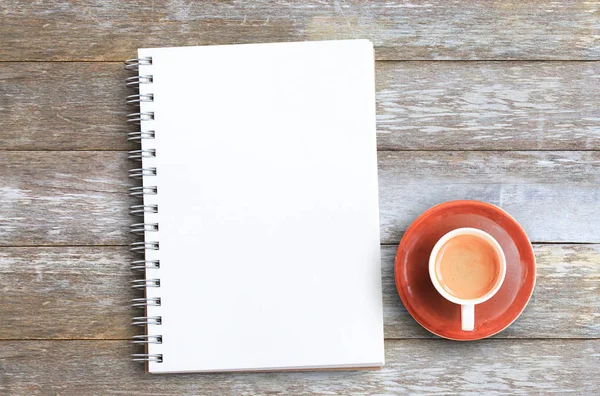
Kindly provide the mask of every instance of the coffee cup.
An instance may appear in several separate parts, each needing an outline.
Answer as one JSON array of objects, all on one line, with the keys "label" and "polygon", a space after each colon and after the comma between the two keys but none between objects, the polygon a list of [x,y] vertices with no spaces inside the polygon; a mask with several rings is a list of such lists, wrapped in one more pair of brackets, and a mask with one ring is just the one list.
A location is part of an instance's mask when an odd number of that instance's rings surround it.
[{"label": "coffee cup", "polygon": [[429,274],[432,282],[437,291],[446,299],[461,306],[461,326],[463,331],[474,331],[475,305],[483,303],[493,297],[499,290],[506,276],[506,258],[500,245],[490,234],[475,228],[459,228],[445,234],[435,245],[430,255],[429,264]]}]

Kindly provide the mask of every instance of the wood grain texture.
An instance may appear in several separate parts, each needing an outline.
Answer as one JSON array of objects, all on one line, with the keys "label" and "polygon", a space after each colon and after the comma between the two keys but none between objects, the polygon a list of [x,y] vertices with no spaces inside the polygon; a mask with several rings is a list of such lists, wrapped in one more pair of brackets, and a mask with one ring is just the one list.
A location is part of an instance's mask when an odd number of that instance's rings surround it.
[{"label": "wood grain texture", "polygon": [[358,0],[325,2],[304,0],[299,2],[278,1],[232,2],[177,0],[167,2],[110,0],[99,3],[91,0],[74,2],[63,0],[40,2],[24,2],[16,0],[5,0],[0,6],[0,60],[122,60],[132,57],[138,48],[146,47],[365,38],[374,41],[377,59],[587,59],[600,59],[600,41],[598,37],[600,4],[596,1],[576,2],[556,2],[503,0],[489,4],[472,0],[453,3],[435,3],[420,1],[363,2]]},{"label": "wood grain texture", "polygon": [[0,63],[0,117],[3,121],[0,136],[0,149],[17,150],[129,150],[134,149],[134,145],[128,144],[125,135],[132,130],[126,121],[126,114],[136,111],[125,104],[126,96],[135,92],[125,87],[125,79],[132,74],[125,71],[122,63],[10,63]]},{"label": "wood grain texture", "polygon": [[126,247],[33,247],[29,248],[0,248],[0,302],[3,324],[0,328],[0,339],[126,339],[137,333],[130,323],[135,311],[130,306],[131,299],[139,296],[129,286],[134,275],[129,269],[129,263],[133,258]]},{"label": "wood grain texture", "polygon": [[418,215],[436,204],[457,199],[472,199],[484,201],[497,205],[509,212],[523,227],[533,242],[597,242],[600,237],[600,225],[590,220],[598,216],[600,197],[600,152],[468,152],[414,152],[379,152],[380,219],[382,243],[397,243],[406,229]]},{"label": "wood grain texture", "polygon": [[[139,331],[128,324],[135,311],[129,307],[130,299],[140,296],[128,286],[135,275],[129,271],[128,264],[132,257],[126,247],[34,247],[30,248],[0,248],[0,304],[4,324],[0,328],[0,339],[127,339]],[[537,285],[531,301],[520,318],[495,338],[600,338],[600,245],[535,245],[537,263]],[[391,339],[435,338],[411,318],[404,308],[398,296],[394,282],[393,265],[396,246],[383,246],[382,251],[382,267],[385,337]]]},{"label": "wood grain texture", "polygon": [[[134,240],[129,233],[127,161],[125,153],[105,150],[131,150],[123,135],[127,133],[123,60],[135,56],[138,47],[361,38],[374,41],[377,59],[403,62],[377,62],[378,149],[383,150],[447,150],[436,152],[379,152],[382,235],[384,243],[396,244],[409,223],[428,206],[451,199],[466,198],[485,200],[503,206],[521,222],[533,240],[543,242],[600,242],[599,210],[600,152],[453,152],[449,150],[599,150],[600,68],[596,62],[536,62],[540,60],[600,60],[600,1],[572,2],[515,1],[434,3],[421,1],[243,1],[139,0],[131,1],[53,0],[33,2],[6,0],[0,2],[0,150],[58,150],[63,152],[0,152],[0,309],[0,394],[173,394],[285,394],[550,393],[596,394],[600,393],[600,245],[534,245],[538,266],[536,291],[526,310],[514,324],[493,339],[470,343],[457,343],[433,338],[408,315],[397,296],[393,278],[394,245],[383,246],[383,284],[387,366],[377,371],[150,376],[129,360],[129,353],[141,352],[123,340],[132,336],[129,282],[133,277],[127,266],[132,257],[124,245]],[[484,62],[410,62],[406,60],[479,60]],[[36,245],[87,245],[42,247]]]},{"label": "wood grain texture", "polygon": [[404,150],[409,149],[442,150],[600,150],[600,108],[595,104],[600,102],[600,63],[578,62],[378,62],[377,67],[377,108],[378,146],[380,150]]},{"label": "wood grain texture", "polygon": [[129,354],[135,350],[124,341],[70,341],[8,341],[0,342],[0,391],[6,394],[59,394],[63,395],[112,394],[145,395],[149,394],[172,395],[190,394],[225,395],[281,394],[286,395],[311,394],[346,395],[353,394],[444,394],[467,393],[503,394],[526,393],[543,394],[548,392],[586,394],[597,394],[600,390],[597,368],[600,363],[600,340],[506,341],[489,340],[469,343],[459,343],[443,340],[386,341],[386,366],[379,370],[279,373],[156,375],[144,374],[143,366],[129,361]]},{"label": "wood grain texture", "polygon": [[[456,199],[475,199],[489,202],[504,208],[520,222],[533,242],[600,242],[600,223],[593,221],[600,213],[600,188],[600,152],[431,152],[415,151],[397,152],[379,151],[380,217],[382,243],[397,244],[404,231],[419,214],[435,204]],[[5,152],[0,158],[0,245],[24,246],[37,245],[123,245],[133,241],[128,229],[132,220],[127,213],[128,206],[134,202],[126,195],[127,187],[132,184],[127,177],[128,163],[125,152]]]},{"label": "wood grain texture", "polygon": [[0,245],[15,245],[22,246],[55,244],[72,245],[100,245],[123,244],[133,241],[128,229],[132,221],[127,208],[136,201],[129,199],[127,188],[132,184],[128,178],[128,169],[132,166],[124,152],[4,152],[0,157]]},{"label": "wood grain texture", "polygon": [[[384,150],[600,150],[600,97],[600,63],[588,62],[376,62],[377,88],[378,148]],[[125,87],[124,80],[129,75],[120,63],[0,63],[0,116],[4,122],[0,136],[0,150],[133,150],[133,145],[127,143],[124,134],[132,130],[125,120],[125,114],[135,110],[125,105],[125,97],[133,92]]]}]

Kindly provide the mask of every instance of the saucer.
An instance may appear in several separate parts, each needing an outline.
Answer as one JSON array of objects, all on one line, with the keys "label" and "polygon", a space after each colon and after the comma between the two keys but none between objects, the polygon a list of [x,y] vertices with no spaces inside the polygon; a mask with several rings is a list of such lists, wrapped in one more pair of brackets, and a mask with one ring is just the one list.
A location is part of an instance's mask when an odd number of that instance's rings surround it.
[{"label": "saucer", "polygon": [[[410,226],[404,235],[398,248],[395,260],[395,280],[399,295],[406,309],[416,321],[433,334],[449,339],[464,341],[482,339],[498,333],[515,321],[525,308],[533,292],[535,284],[535,258],[532,246],[526,234],[519,224],[507,213],[494,205],[478,201],[461,200],[443,203],[431,208],[419,216]],[[471,227],[480,229],[490,234],[499,242],[506,256],[507,270],[505,279],[500,289],[490,300],[475,306],[475,324],[474,331],[462,331],[461,326],[460,306],[445,299],[436,291],[430,279],[428,269],[429,256],[436,242],[449,231],[463,227]]]}]

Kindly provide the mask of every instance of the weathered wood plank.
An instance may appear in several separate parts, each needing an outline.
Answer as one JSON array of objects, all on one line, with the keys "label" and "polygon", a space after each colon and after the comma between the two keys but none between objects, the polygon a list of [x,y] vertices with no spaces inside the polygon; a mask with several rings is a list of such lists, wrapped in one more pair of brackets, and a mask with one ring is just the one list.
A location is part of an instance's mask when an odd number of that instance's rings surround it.
[{"label": "weathered wood plank", "polygon": [[378,62],[376,71],[377,81],[378,146],[382,150],[412,149],[435,150],[600,150],[600,110],[596,103],[600,103],[600,63],[558,62]]},{"label": "weathered wood plank", "polygon": [[2,312],[3,324],[0,328],[0,339],[126,339],[135,334],[130,323],[134,313],[130,305],[131,299],[140,295],[135,295],[129,286],[134,276],[129,269],[129,263],[133,258],[126,247],[33,247],[29,248],[0,248],[0,312]]},{"label": "weathered wood plank", "polygon": [[0,134],[0,149],[17,150],[120,150],[134,149],[133,145],[127,143],[126,133],[133,130],[126,123],[126,114],[135,111],[124,103],[126,96],[134,92],[125,88],[125,79],[131,75],[124,70],[122,63],[10,63],[0,63],[0,119],[2,119],[2,130]]},{"label": "weathered wood plank", "polygon": [[386,243],[397,243],[404,231],[419,214],[435,204],[457,199],[474,199],[490,202],[503,208],[519,221],[533,242],[596,242],[600,237],[600,224],[589,220],[597,217],[600,210],[600,190],[597,186],[600,181],[600,152],[463,152],[379,152],[380,217],[382,241]]},{"label": "weathered wood plank", "polygon": [[125,152],[3,152],[0,159],[0,245],[16,245],[20,246],[56,244],[71,245],[98,245],[123,244],[133,241],[128,230],[132,220],[128,213],[128,208],[134,201],[127,195],[127,187],[132,184],[128,179],[128,170],[131,166]]},{"label": "weathered wood plank", "polygon": [[364,2],[357,0],[338,2],[303,1],[299,2],[278,1],[232,2],[211,1],[197,2],[182,0],[166,2],[143,1],[127,2],[112,0],[103,2],[54,0],[41,3],[10,0],[0,4],[0,60],[121,60],[132,57],[138,47],[242,43],[257,42],[368,38],[375,42],[377,59],[587,59],[600,59],[600,41],[598,37],[600,4],[596,1],[578,2],[556,2],[504,0],[490,4],[473,1],[433,3],[420,1]]},{"label": "weathered wood plank", "polygon": [[156,375],[144,374],[142,365],[131,363],[127,357],[134,349],[122,341],[0,341],[0,392],[7,394],[47,394],[78,395],[87,394],[170,395],[193,394],[235,395],[260,394],[330,394],[337,395],[360,394],[397,394],[414,393],[441,394],[470,393],[503,394],[555,392],[559,393],[594,394],[600,391],[597,368],[600,363],[600,340],[507,341],[499,342],[494,340],[466,343],[438,340],[386,341],[386,366],[379,370],[313,372],[180,375]]},{"label": "weathered wood plank", "polygon": [[[600,63],[575,62],[377,62],[377,81],[378,145],[380,150],[600,150],[600,110],[596,103],[600,103]],[[133,148],[123,136],[130,128],[125,121],[126,112],[135,111],[124,104],[125,96],[131,93],[123,84],[127,75],[121,63],[18,63],[0,63],[0,118],[4,121],[0,136],[0,149],[11,150],[124,150]]]},{"label": "weathered wood plank", "polygon": [[[533,242],[600,242],[600,223],[593,221],[600,214],[600,191],[597,186],[600,181],[600,152],[431,152],[415,151],[399,152],[381,151],[379,155],[379,169],[381,233],[383,243],[397,243],[408,226],[421,212],[438,203],[455,199],[475,199],[490,202],[503,207],[521,223]],[[127,226],[132,222],[126,210],[133,201],[127,196],[127,170],[130,165],[124,152],[4,152],[0,159],[0,245],[104,245],[125,244],[133,241]]]},{"label": "weathered wood plank", "polygon": [[[127,267],[132,258],[126,247],[36,247],[32,248],[0,248],[0,304],[4,324],[0,328],[0,339],[127,339],[136,332],[129,324],[134,312],[129,306],[130,299],[140,296],[127,286],[134,276]],[[536,290],[529,305],[520,318],[495,338],[598,338],[600,334],[600,245],[535,245],[538,269]],[[428,338],[434,337],[415,322],[405,310],[397,294],[393,274],[393,264],[396,246],[383,246],[382,251],[382,266],[385,334],[387,339]]]}]

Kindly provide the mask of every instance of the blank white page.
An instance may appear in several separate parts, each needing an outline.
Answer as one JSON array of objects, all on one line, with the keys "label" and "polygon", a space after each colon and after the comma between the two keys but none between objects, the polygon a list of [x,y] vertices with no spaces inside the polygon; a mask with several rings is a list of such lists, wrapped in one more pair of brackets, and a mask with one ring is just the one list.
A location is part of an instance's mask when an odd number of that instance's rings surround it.
[{"label": "blank white page", "polygon": [[161,296],[162,306],[148,308],[147,315],[162,317],[162,324],[149,326],[149,334],[162,336],[163,344],[149,345],[149,354],[163,354],[163,361],[148,364],[151,373],[210,371],[374,367],[384,363],[375,119],[374,57],[372,44],[365,40],[334,41],[146,49],[139,50],[139,57],[152,57],[152,65],[140,67],[140,75],[152,75],[152,83],[140,85],[141,93],[154,93],[154,103],[143,103],[141,111],[154,111],[154,120],[142,122],[142,130],[155,130],[155,139],[143,141],[143,149],[156,149],[156,158],[143,160],[144,167],[156,167],[158,175],[145,177],[144,186],[158,186],[158,195],[145,196],[145,204],[158,204],[158,214],[147,214],[145,222],[159,224],[159,232],[146,232],[146,241],[159,241],[159,251],[147,251],[147,259],[160,260],[160,269],[147,271],[147,279],[160,279],[160,287],[148,289],[147,296]]}]

